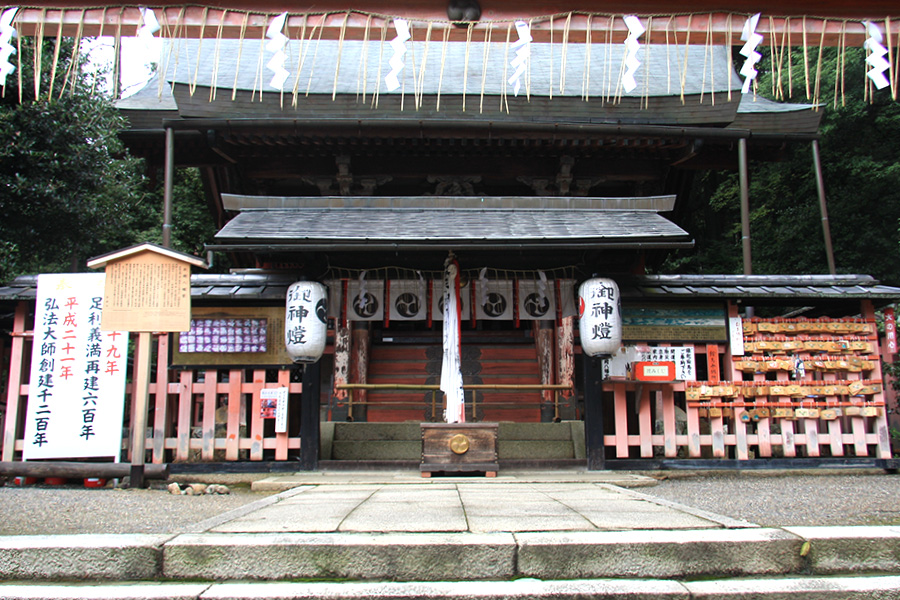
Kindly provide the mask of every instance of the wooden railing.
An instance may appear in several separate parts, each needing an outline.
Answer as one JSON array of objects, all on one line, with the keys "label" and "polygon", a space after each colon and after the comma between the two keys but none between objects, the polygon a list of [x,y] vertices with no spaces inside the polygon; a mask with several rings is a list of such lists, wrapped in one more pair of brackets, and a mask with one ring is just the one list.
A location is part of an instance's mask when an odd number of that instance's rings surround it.
[{"label": "wooden railing", "polygon": [[[409,402],[395,403],[360,401],[354,401],[354,390],[374,391],[383,390],[418,392],[425,391],[431,391],[431,400],[430,405],[432,421],[436,421],[438,417],[438,409],[437,392],[441,390],[438,384],[377,384],[350,383],[336,385],[335,389],[348,390],[348,421],[353,421],[353,405],[367,405],[417,407],[422,406],[422,402]],[[471,413],[474,419],[478,405],[476,391],[494,391],[512,393],[518,392],[553,391],[554,421],[560,421],[560,393],[568,391],[574,395],[574,388],[570,385],[558,384],[468,384],[463,386],[465,392],[473,392],[467,405],[471,407]],[[531,405],[540,405],[543,403],[512,402],[506,403],[490,402],[490,408],[518,408]]]}]

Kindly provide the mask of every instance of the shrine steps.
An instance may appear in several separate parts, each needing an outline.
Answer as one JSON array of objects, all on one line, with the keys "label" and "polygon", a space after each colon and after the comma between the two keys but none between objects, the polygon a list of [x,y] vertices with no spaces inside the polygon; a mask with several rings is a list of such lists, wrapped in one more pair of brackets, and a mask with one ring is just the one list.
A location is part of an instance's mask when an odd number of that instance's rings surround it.
[{"label": "shrine steps", "polygon": [[650,600],[866,600],[896,598],[900,576],[873,577],[734,579],[688,582],[665,580],[593,580],[547,581],[524,579],[508,582],[423,582],[299,583],[293,582],[159,583],[153,582],[98,584],[75,586],[68,584],[0,584],[0,592],[6,600],[112,600],[254,600],[260,598],[294,599],[389,600],[430,599],[434,600],[472,598],[483,600],[551,599],[556,600],[609,599]]},{"label": "shrine steps", "polygon": [[[330,422],[321,424],[320,460],[337,462],[348,461],[364,462],[383,461],[418,462],[421,457],[421,430],[419,422],[397,423],[346,423]],[[498,453],[501,463],[515,464],[575,460],[584,460],[585,454],[583,421],[565,421],[560,423],[522,423],[500,422],[498,433]]]},{"label": "shrine steps", "polygon": [[496,598],[605,598],[703,600],[735,599],[780,600],[883,599],[900,597],[900,535],[891,527],[796,527],[717,530],[493,533],[345,534],[247,533],[233,534],[12,536],[0,540],[0,596],[6,600],[182,598],[186,599],[313,598],[477,598],[485,600]]}]

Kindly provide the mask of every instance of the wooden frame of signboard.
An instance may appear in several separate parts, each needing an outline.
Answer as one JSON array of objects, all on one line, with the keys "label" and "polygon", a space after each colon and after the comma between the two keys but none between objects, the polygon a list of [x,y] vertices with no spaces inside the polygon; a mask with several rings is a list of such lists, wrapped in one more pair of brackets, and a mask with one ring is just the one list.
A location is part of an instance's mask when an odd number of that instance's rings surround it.
[{"label": "wooden frame of signboard", "polygon": [[176,368],[193,369],[229,366],[240,366],[241,368],[291,366],[293,362],[287,352],[284,339],[285,308],[283,304],[278,306],[256,306],[234,307],[211,306],[193,307],[191,313],[191,320],[204,319],[266,319],[266,352],[256,352],[199,351],[191,352],[183,352],[179,350],[181,339],[185,332],[174,332],[171,348],[171,367]]},{"label": "wooden frame of signboard", "polygon": [[144,487],[145,447],[153,332],[183,331],[190,329],[191,302],[190,266],[207,267],[206,262],[196,257],[153,244],[145,243],[106,254],[89,260],[87,266],[91,268],[105,268],[106,277],[101,325],[101,330],[138,332],[136,374],[133,387],[133,420],[131,452],[131,486]]}]

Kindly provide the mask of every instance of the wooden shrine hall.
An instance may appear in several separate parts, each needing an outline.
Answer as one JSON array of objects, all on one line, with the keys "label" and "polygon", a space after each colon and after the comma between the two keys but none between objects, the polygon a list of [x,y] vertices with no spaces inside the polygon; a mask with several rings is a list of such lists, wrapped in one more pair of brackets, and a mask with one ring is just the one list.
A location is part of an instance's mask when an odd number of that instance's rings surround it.
[{"label": "wooden shrine hall", "polygon": [[[237,29],[222,15],[224,35],[167,36],[156,77],[143,90],[117,103],[131,126],[121,134],[131,153],[146,160],[149,168],[198,167],[219,231],[207,251],[233,266],[228,274],[191,276],[191,331],[157,335],[146,446],[148,463],[266,463],[273,468],[338,468],[349,464],[399,467],[419,463],[422,423],[442,422],[445,406],[441,391],[444,263],[452,256],[459,268],[460,366],[467,422],[497,422],[499,467],[661,468],[676,462],[698,465],[875,465],[891,456],[887,410],[891,404],[879,362],[888,351],[876,327],[875,311],[900,299],[900,290],[859,275],[753,275],[748,222],[744,234],[744,275],[652,275],[669,251],[693,246],[692,236],[678,225],[695,173],[716,168],[740,171],[744,196],[750,160],[777,160],[791,143],[809,145],[817,158],[818,103],[786,104],[745,92],[725,41],[741,27],[708,29],[708,45],[656,35],[635,53],[625,48],[623,25],[594,34],[579,14],[563,43],[558,24],[537,23],[529,40],[514,27],[440,28],[415,20],[405,41],[401,25],[372,25],[347,12],[344,29],[286,18],[285,77],[276,87],[265,27]],[[292,283],[314,281],[328,290],[322,316],[328,330],[324,353],[314,364],[297,368],[285,349],[285,302]],[[622,344],[602,357],[584,352],[582,283],[598,276],[617,283]],[[17,308],[9,362],[24,366],[31,352],[36,278],[21,277],[0,289],[0,301]],[[16,460],[25,444],[21,424],[28,393],[26,368],[10,368],[2,460]],[[262,402],[264,389],[288,388],[287,425],[279,432]],[[511,63],[521,49],[527,49],[521,72]]]}]

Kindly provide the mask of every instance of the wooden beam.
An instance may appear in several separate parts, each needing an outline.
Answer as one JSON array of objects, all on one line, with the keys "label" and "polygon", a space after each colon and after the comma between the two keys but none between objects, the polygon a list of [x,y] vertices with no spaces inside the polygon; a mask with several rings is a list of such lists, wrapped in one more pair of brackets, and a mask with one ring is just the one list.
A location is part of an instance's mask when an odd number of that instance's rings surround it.
[{"label": "wooden beam", "polygon": [[[492,39],[503,42],[508,29],[515,40],[514,21],[529,20],[535,42],[583,43],[589,30],[593,43],[621,43],[628,33],[622,17],[626,14],[641,16],[648,31],[642,36],[642,42],[743,45],[740,35],[746,15],[762,11],[757,30],[768,46],[773,35],[777,44],[783,44],[788,33],[794,46],[809,44],[861,46],[866,38],[863,20],[875,20],[894,37],[900,33],[900,12],[895,3],[876,1],[860,3],[816,3],[811,0],[792,3],[789,7],[773,2],[732,1],[732,12],[722,12],[714,1],[698,0],[686,8],[657,1],[611,3],[587,2],[575,13],[560,2],[525,1],[512,4],[484,1],[482,20],[473,25],[472,39],[483,40],[487,28],[492,28]],[[393,2],[386,14],[384,3],[361,1],[351,11],[336,0],[328,0],[306,7],[277,2],[253,3],[225,0],[212,7],[161,2],[153,9],[162,28],[158,35],[164,37],[193,38],[239,38],[260,40],[272,16],[289,11],[286,27],[289,37],[313,39],[378,40],[384,28],[389,39],[393,37],[392,17],[403,17],[411,22],[413,39],[424,40],[431,22],[431,39],[441,41],[446,30],[453,41],[466,41],[469,29],[449,24],[441,3]],[[63,35],[75,36],[82,25],[82,35],[134,36],[142,22],[139,6],[83,7],[69,0],[36,3],[19,11],[13,24],[21,36],[56,36],[61,25]]]},{"label": "wooden beam", "polygon": [[[19,476],[32,477],[60,477],[77,479],[97,477],[106,478],[122,478],[129,475],[131,467],[128,463],[104,463],[49,461],[2,461],[0,465],[0,476],[9,477]],[[169,475],[169,466],[165,464],[148,464],[144,466],[143,478],[148,479],[167,479]]]}]

